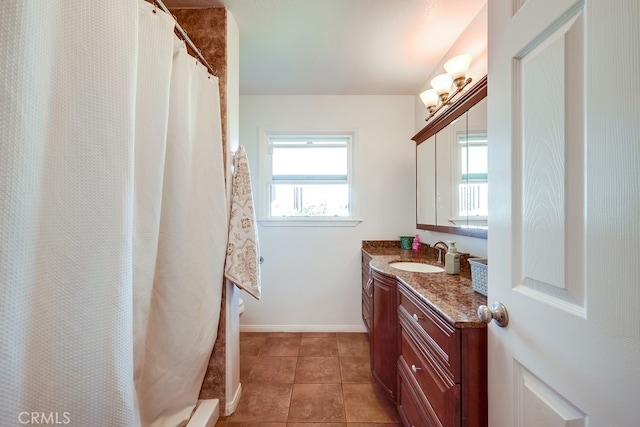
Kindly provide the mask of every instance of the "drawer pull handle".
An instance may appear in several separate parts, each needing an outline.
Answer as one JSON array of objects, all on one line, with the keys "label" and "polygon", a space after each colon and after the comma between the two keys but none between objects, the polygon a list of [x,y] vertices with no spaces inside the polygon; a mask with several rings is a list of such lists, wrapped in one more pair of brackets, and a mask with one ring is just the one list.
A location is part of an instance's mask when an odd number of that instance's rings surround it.
[{"label": "drawer pull handle", "polygon": [[418,316],[418,314],[413,314],[413,316],[412,316],[415,321],[420,321],[418,320],[422,318],[422,316]]},{"label": "drawer pull handle", "polygon": [[422,370],[422,368],[418,367],[417,366],[412,364],[411,366],[411,370],[415,373],[417,373],[417,372]]}]

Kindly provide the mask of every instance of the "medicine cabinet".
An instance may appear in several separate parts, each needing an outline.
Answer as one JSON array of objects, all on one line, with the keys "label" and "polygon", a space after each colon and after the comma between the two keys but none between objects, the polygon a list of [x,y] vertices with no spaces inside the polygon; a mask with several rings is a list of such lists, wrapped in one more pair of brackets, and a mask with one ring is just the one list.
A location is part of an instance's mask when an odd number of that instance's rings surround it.
[{"label": "medicine cabinet", "polygon": [[487,239],[488,195],[487,154],[488,150],[487,125],[487,77],[485,76],[467,91],[445,111],[433,119],[417,134],[412,138],[416,143],[416,208],[416,222],[419,229],[483,238]]}]

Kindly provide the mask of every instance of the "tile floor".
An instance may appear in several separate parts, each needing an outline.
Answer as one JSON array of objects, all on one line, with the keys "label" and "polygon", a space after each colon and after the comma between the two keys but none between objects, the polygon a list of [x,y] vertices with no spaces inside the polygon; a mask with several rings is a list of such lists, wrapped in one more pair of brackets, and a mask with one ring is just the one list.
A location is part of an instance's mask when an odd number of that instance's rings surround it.
[{"label": "tile floor", "polygon": [[378,390],[371,377],[369,359],[369,343],[367,335],[362,333],[241,333],[240,342],[242,395],[236,412],[228,417],[221,417],[215,427],[400,427],[401,423],[394,405]]}]

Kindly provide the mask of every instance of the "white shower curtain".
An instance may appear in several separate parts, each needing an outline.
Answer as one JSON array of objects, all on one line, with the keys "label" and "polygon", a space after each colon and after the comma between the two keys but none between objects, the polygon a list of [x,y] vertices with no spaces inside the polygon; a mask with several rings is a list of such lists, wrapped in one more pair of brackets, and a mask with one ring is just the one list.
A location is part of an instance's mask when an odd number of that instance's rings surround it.
[{"label": "white shower curtain", "polygon": [[[222,169],[219,108],[216,79],[208,79],[192,58],[186,58],[192,70],[188,80],[170,76],[178,65],[173,62],[172,19],[142,1],[114,0],[107,2],[30,2],[6,0],[0,9],[0,267],[0,425],[59,423],[72,426],[177,425],[185,421],[194,407],[218,323],[227,224]],[[196,74],[206,89],[193,89]],[[178,101],[175,92],[192,94]],[[182,138],[175,128],[185,129],[186,137]]]},{"label": "white shower curtain", "polygon": [[169,109],[169,95],[173,56],[174,19],[164,13],[160,13],[150,4],[141,0],[139,4],[138,54],[136,113],[135,164],[133,224],[133,282],[135,291],[133,295],[134,353],[134,377],[138,388],[144,367],[146,343],[156,263],[162,201],[162,194]]},{"label": "white shower curtain", "polygon": [[143,373],[138,392],[143,424],[157,426],[175,426],[188,419],[196,403],[216,335],[221,301],[223,268],[226,251],[227,233],[225,188],[222,161],[221,131],[220,114],[218,79],[208,74],[205,68],[188,55],[183,42],[177,40],[171,79],[170,108],[159,242]]}]

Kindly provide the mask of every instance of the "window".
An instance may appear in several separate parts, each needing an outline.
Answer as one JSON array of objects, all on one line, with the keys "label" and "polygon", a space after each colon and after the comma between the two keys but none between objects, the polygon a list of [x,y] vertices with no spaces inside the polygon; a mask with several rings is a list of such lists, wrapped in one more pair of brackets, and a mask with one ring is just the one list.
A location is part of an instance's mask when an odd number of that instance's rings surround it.
[{"label": "window", "polygon": [[352,220],[354,211],[353,194],[352,159],[353,133],[285,133],[263,132],[261,144],[261,157],[263,168],[261,178],[262,222],[272,220],[280,223],[289,222],[335,222]]}]

